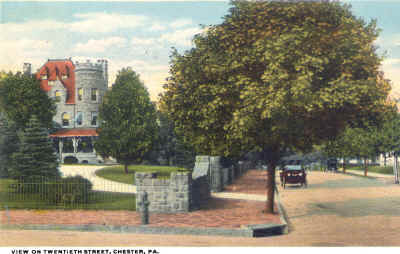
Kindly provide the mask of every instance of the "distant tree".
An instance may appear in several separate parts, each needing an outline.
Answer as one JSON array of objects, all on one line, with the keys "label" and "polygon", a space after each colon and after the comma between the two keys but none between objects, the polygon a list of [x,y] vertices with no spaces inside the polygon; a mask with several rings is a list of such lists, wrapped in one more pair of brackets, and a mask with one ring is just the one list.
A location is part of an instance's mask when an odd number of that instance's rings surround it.
[{"label": "distant tree", "polygon": [[255,149],[263,152],[265,162],[268,166],[268,184],[266,212],[274,212],[275,168],[283,153],[287,148],[305,152],[311,150],[313,144],[318,144],[340,134],[345,128],[349,121],[360,121],[364,119],[378,122],[391,86],[380,80],[378,71],[381,59],[377,54],[374,42],[378,35],[375,21],[368,23],[352,14],[349,6],[339,2],[320,1],[314,2],[301,1],[297,2],[261,1],[231,1],[232,7],[224,18],[222,24],[211,26],[194,38],[194,48],[181,54],[172,51],[170,73],[161,102],[162,106],[174,122],[176,131],[184,136],[200,153],[214,155],[236,156],[241,153]]},{"label": "distant tree", "polygon": [[56,107],[53,101],[44,91],[40,89],[40,83],[35,77],[19,73],[15,74],[10,73],[2,75],[4,76],[0,80],[0,108],[7,117],[9,119],[13,121],[18,129],[23,130],[26,126],[32,116],[36,115],[40,123],[46,128],[50,129],[53,125],[52,119],[56,111]]},{"label": "distant tree", "polygon": [[348,127],[344,132],[342,137],[343,141],[348,147],[346,150],[348,156],[360,158],[363,160],[364,166],[364,175],[367,176],[368,172],[368,159],[375,157],[380,153],[377,149],[378,139],[377,132],[378,134],[378,128],[375,126],[367,126],[363,128],[354,128]]},{"label": "distant tree", "polygon": [[152,149],[155,143],[157,136],[158,128],[156,120],[156,112],[154,104],[150,100],[149,94],[143,83],[139,80],[139,75],[129,68],[123,68],[117,75],[116,81],[111,90],[106,92],[99,110],[99,114],[100,124],[98,129],[99,137],[95,144],[96,151],[105,157],[113,157],[120,163],[124,165],[125,172],[128,173],[128,165],[135,163],[140,163]]},{"label": "distant tree", "polygon": [[327,140],[322,146],[322,152],[325,157],[329,157],[342,158],[342,167],[344,174],[346,171],[346,157],[350,156],[350,154],[351,144],[350,144],[346,142],[348,140],[344,140],[343,135],[340,135],[331,140]]},{"label": "distant tree", "polygon": [[386,167],[386,158],[393,156],[394,158],[394,162],[393,169],[395,177],[395,182],[399,184],[399,176],[398,157],[400,153],[400,113],[395,113],[387,118],[383,123],[381,128],[377,129],[375,134],[378,141],[377,144],[378,148],[377,149],[379,153],[383,154],[385,162]]},{"label": "distant tree", "polygon": [[25,129],[20,134],[20,141],[18,151],[14,152],[11,157],[13,161],[11,168],[9,170],[10,177],[17,179],[33,177],[37,176],[53,178],[61,177],[58,168],[59,164],[51,141],[48,135],[48,130],[44,127],[41,124],[35,115],[33,115],[27,124]]}]

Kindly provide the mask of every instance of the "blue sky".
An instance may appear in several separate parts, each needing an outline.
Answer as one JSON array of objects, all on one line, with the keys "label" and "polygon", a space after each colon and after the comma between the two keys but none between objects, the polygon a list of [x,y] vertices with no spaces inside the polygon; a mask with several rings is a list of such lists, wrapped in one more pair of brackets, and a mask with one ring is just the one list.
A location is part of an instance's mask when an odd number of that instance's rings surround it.
[{"label": "blue sky", "polygon": [[[23,62],[32,62],[34,71],[50,58],[70,58],[80,61],[103,58],[109,60],[110,84],[114,82],[117,71],[123,67],[130,66],[140,74],[153,99],[162,91],[162,85],[168,74],[169,57],[172,46],[182,52],[192,46],[191,39],[193,35],[202,31],[200,24],[208,25],[221,23],[223,16],[227,13],[230,6],[227,1],[167,2],[104,2],[0,2],[0,54],[1,58],[0,69],[16,71],[22,69]],[[393,81],[393,92],[400,97],[400,20],[396,14],[400,12],[400,1],[387,0],[375,1],[345,1],[351,3],[354,14],[364,17],[367,22],[372,18],[376,18],[382,31],[377,43],[380,53],[386,55],[382,67],[387,77]]]}]

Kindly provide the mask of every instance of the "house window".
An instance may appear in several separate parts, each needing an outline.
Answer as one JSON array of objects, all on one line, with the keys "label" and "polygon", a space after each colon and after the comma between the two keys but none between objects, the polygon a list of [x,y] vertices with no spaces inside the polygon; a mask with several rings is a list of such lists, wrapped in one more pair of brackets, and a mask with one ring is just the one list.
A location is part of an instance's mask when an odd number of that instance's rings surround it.
[{"label": "house window", "polygon": [[83,99],[83,88],[78,88],[78,101],[82,101]]},{"label": "house window", "polygon": [[47,80],[47,75],[41,75],[41,79],[43,80]]},{"label": "house window", "polygon": [[98,113],[96,112],[91,112],[91,125],[93,126],[97,126],[97,117]]},{"label": "house window", "polygon": [[91,91],[91,100],[93,101],[97,101],[98,93],[98,89],[96,88],[92,88]]},{"label": "house window", "polygon": [[50,86],[54,86],[55,85],[55,81],[48,81],[48,85]]},{"label": "house window", "polygon": [[66,75],[62,75],[62,80],[64,80],[68,78],[68,76]]},{"label": "house window", "polygon": [[58,89],[56,92],[55,90],[55,98],[56,102],[60,102],[61,98],[61,93]]},{"label": "house window", "polygon": [[83,113],[81,112],[77,112],[76,121],[77,125],[80,126],[82,125],[83,121]]},{"label": "house window", "polygon": [[69,126],[70,116],[68,113],[63,113],[62,116],[62,126]]}]

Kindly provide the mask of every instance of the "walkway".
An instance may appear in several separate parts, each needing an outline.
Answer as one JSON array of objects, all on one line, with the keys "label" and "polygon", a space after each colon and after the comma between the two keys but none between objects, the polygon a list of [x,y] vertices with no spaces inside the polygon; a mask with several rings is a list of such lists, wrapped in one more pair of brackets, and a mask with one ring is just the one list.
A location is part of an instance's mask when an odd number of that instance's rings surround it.
[{"label": "walkway", "polygon": [[[136,186],[123,183],[120,183],[105,179],[96,175],[94,172],[102,168],[108,167],[110,166],[98,165],[62,165],[60,169],[63,175],[68,176],[80,175],[88,179],[93,185],[93,190],[100,191],[118,192],[129,193],[136,193]],[[244,200],[259,201],[266,201],[266,195],[256,195],[239,193],[227,192],[223,192],[221,193],[213,193],[211,197],[218,198],[224,198]]]},{"label": "walkway", "polygon": [[[367,176],[370,177],[378,178],[393,179],[394,182],[394,175],[392,174],[384,174],[372,172],[367,172]],[[356,170],[346,170],[346,173],[350,173],[351,174],[360,176],[364,176],[364,171]],[[343,172],[343,170],[341,169],[339,169],[339,172]]]},{"label": "walkway", "polygon": [[63,165],[59,168],[64,176],[71,176],[80,175],[88,179],[93,185],[93,190],[100,191],[117,192],[132,193],[136,193],[136,186],[123,183],[118,183],[99,177],[94,173],[99,169],[108,167],[110,166],[98,165]]}]

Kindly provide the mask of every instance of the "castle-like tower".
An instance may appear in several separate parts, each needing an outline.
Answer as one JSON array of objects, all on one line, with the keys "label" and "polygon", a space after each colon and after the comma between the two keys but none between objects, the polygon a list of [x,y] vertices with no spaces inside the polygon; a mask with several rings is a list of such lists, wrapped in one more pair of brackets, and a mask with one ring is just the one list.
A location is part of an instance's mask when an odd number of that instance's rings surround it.
[{"label": "castle-like tower", "polygon": [[[87,61],[82,63],[78,62],[73,63],[71,59],[50,59],[36,72],[36,77],[40,82],[41,87],[48,95],[56,101],[57,111],[53,120],[60,126],[60,130],[50,135],[55,143],[55,147],[59,154],[62,162],[73,160],[85,163],[96,163],[102,159],[97,156],[93,147],[93,141],[98,136],[96,130],[98,123],[98,110],[108,86],[108,68],[106,60],[99,60],[94,63]],[[24,64],[24,72],[27,68],[27,64]]]}]

